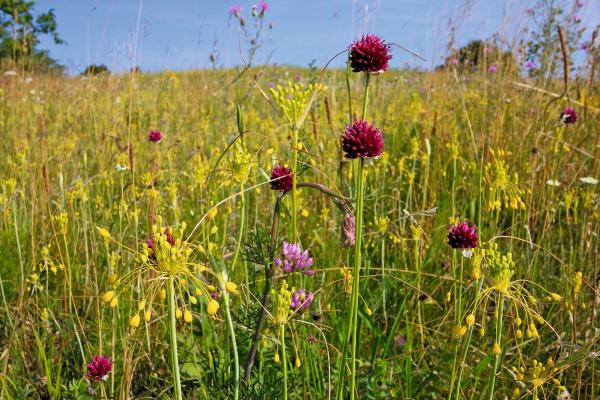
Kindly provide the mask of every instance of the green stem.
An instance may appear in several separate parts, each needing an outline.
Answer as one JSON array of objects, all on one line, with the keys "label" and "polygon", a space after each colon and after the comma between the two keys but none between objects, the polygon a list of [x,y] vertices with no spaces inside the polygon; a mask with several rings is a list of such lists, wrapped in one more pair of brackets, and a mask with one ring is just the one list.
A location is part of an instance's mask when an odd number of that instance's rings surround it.
[{"label": "green stem", "polygon": [[280,327],[280,331],[281,353],[281,360],[283,368],[283,400],[287,400],[288,396],[287,389],[287,362],[286,358],[285,335],[285,325],[281,323]]},{"label": "green stem", "polygon": [[366,118],[368,104],[369,94],[369,85],[371,77],[371,74],[366,74],[365,87],[362,110],[362,119],[365,120]]},{"label": "green stem", "polygon": [[[503,314],[504,300],[502,294],[500,294],[498,300],[496,307],[496,312],[498,313],[496,323],[496,336],[495,340],[499,347],[501,344],[502,334]],[[502,351],[495,356],[491,380],[489,393],[488,400],[493,400],[494,394],[494,390],[496,378],[500,362],[500,358]]]},{"label": "green stem", "polygon": [[297,169],[298,163],[298,132],[296,128],[293,128],[292,133],[292,143],[293,147],[292,152],[293,156],[292,177],[292,243],[298,243],[297,224],[297,177],[298,173]]},{"label": "green stem", "polygon": [[169,328],[171,352],[171,360],[172,366],[173,382],[175,393],[175,400],[183,400],[182,393],[179,366],[176,332],[176,319],[175,315],[176,311],[175,297],[174,278],[170,276],[168,283],[168,294],[169,316]]},{"label": "green stem", "polygon": [[230,338],[232,344],[232,348],[234,357],[234,372],[235,376],[234,389],[234,400],[237,400],[239,397],[239,389],[240,375],[239,360],[236,340],[235,336],[235,332],[231,316],[229,300],[230,300],[229,295],[227,291],[224,286],[225,282],[228,278],[227,277],[227,273],[224,269],[223,273],[224,277],[222,284],[222,291],[224,299],[224,303],[225,307],[227,324]]},{"label": "green stem", "polygon": [[356,193],[357,197],[356,208],[355,235],[355,249],[353,275],[352,304],[352,310],[351,308],[352,318],[351,332],[352,340],[352,359],[351,374],[350,399],[353,400],[355,395],[356,377],[356,357],[358,338],[357,326],[358,324],[359,286],[361,262],[361,250],[362,234],[363,212],[364,188],[364,159],[361,158],[358,172],[357,183],[357,189]]},{"label": "green stem", "polygon": [[241,184],[240,189],[241,196],[240,197],[240,212],[239,231],[233,258],[231,266],[232,271],[234,271],[237,263],[243,241],[243,233],[244,235],[246,213],[245,208],[245,198],[246,194],[244,192],[244,186],[245,185]]}]

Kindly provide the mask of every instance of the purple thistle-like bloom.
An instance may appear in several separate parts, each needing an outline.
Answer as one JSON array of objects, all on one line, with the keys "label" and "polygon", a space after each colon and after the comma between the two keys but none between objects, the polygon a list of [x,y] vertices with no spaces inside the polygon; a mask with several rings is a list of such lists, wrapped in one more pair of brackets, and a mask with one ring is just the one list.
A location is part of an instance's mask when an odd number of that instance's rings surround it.
[{"label": "purple thistle-like bloom", "polygon": [[355,245],[355,216],[352,214],[346,214],[343,221],[342,226],[342,245],[345,246],[350,247]]},{"label": "purple thistle-like bloom", "polygon": [[290,273],[296,271],[303,273],[308,276],[313,276],[315,271],[311,269],[314,259],[309,255],[308,250],[302,251],[300,244],[293,244],[284,241],[282,247],[282,254],[283,258],[277,256],[274,261],[276,265],[282,267],[285,273]]},{"label": "purple thistle-like bloom", "polygon": [[310,292],[307,293],[304,289],[297,289],[292,295],[291,299],[290,308],[297,311],[303,311],[309,308],[314,299],[314,293]]},{"label": "purple thistle-like bloom", "polygon": [[87,371],[86,376],[90,378],[95,382],[99,382],[101,380],[106,380],[110,371],[112,371],[112,365],[110,357],[106,357],[101,355],[93,356],[93,360],[86,365]]},{"label": "purple thistle-like bloom", "polygon": [[477,226],[474,224],[472,224],[467,220],[453,225],[449,228],[448,235],[448,243],[452,248],[457,249],[461,249],[465,250],[472,249],[477,247],[478,239]]},{"label": "purple thistle-like bloom", "polygon": [[362,72],[376,74],[385,72],[388,68],[388,62],[392,57],[390,53],[390,46],[377,36],[372,34],[368,34],[357,40],[350,45],[349,54],[350,65],[353,72]]},{"label": "purple thistle-like bloom", "polygon": [[286,192],[292,189],[293,183],[293,174],[291,170],[282,165],[278,165],[273,167],[271,177],[270,185],[272,189],[277,191]]},{"label": "purple thistle-like bloom", "polygon": [[573,108],[569,107],[566,107],[562,113],[561,115],[561,119],[562,123],[567,124],[574,124],[578,121],[578,116],[576,112]]},{"label": "purple thistle-like bloom", "polygon": [[230,16],[240,17],[240,16],[242,12],[242,8],[240,5],[236,4],[230,6],[229,10]]},{"label": "purple thistle-like bloom", "polygon": [[361,158],[376,158],[382,154],[384,142],[382,132],[374,126],[363,120],[359,120],[347,126],[341,138],[342,149],[346,158],[352,159]]},{"label": "purple thistle-like bloom", "polygon": [[162,134],[160,131],[156,130],[151,130],[148,134],[148,139],[150,142],[157,143],[161,141],[162,139]]},{"label": "purple thistle-like bloom", "polygon": [[536,66],[535,62],[531,60],[529,60],[525,65],[526,69],[531,70],[535,68]]}]

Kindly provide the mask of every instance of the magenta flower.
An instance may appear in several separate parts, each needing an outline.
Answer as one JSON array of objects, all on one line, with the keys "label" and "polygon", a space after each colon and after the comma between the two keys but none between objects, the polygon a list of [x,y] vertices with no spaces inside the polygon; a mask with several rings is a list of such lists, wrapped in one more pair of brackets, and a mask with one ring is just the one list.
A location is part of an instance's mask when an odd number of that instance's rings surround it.
[{"label": "magenta flower", "polygon": [[272,168],[271,181],[270,180],[271,189],[282,192],[286,192],[292,189],[293,183],[293,174],[291,170],[282,165],[278,165]]},{"label": "magenta flower", "polygon": [[236,4],[230,6],[229,10],[230,16],[239,17],[240,17],[242,12],[242,8],[240,5]]},{"label": "magenta flower", "polygon": [[535,68],[536,66],[535,62],[531,60],[529,60],[525,65],[525,66],[527,70],[531,70]]},{"label": "magenta flower", "polygon": [[578,121],[578,116],[576,112],[573,108],[567,106],[561,114],[561,122],[565,124],[574,124]]},{"label": "magenta flower", "polygon": [[262,16],[263,16],[266,11],[268,10],[269,6],[269,4],[264,0],[260,0],[258,4],[258,9],[261,17]]},{"label": "magenta flower", "polygon": [[349,52],[349,58],[351,67],[353,72],[362,72],[374,74],[385,72],[388,68],[388,62],[392,57],[390,53],[390,46],[377,36],[372,34],[363,35],[361,39],[357,40],[350,45]]},{"label": "magenta flower", "polygon": [[156,130],[151,130],[148,134],[148,139],[150,142],[157,143],[161,141],[162,139],[162,134],[160,131]]},{"label": "magenta flower", "polygon": [[454,57],[451,57],[449,61],[450,65],[458,65],[459,63],[459,62],[458,58]]},{"label": "magenta flower", "polygon": [[87,371],[86,376],[90,378],[95,382],[99,382],[101,380],[106,380],[110,371],[112,371],[112,365],[110,357],[106,357],[101,355],[97,355],[93,357],[92,361],[88,363],[86,367]]},{"label": "magenta flower", "polygon": [[478,239],[477,226],[466,220],[450,226],[448,233],[448,244],[455,249],[462,249],[465,256],[470,254],[469,250],[477,247]]},{"label": "magenta flower", "polygon": [[292,295],[291,299],[290,308],[297,311],[303,311],[309,308],[314,299],[314,293],[310,292],[307,293],[304,289],[297,289]]},{"label": "magenta flower", "polygon": [[350,247],[355,245],[355,216],[352,214],[346,214],[343,221],[342,226],[342,245],[345,246]]},{"label": "magenta flower", "polygon": [[496,64],[492,64],[488,69],[488,72],[491,74],[495,74],[497,72],[497,68]]},{"label": "magenta flower", "polygon": [[313,264],[313,258],[309,256],[308,250],[302,251],[300,244],[292,244],[284,241],[282,247],[282,253],[283,259],[277,256],[274,261],[276,265],[281,267],[287,274],[295,271],[303,273],[308,276],[313,276],[315,271],[310,268]]},{"label": "magenta flower", "polygon": [[341,138],[341,146],[346,158],[352,159],[361,158],[374,158],[378,157],[382,154],[384,142],[382,132],[374,126],[363,120],[355,121],[352,125],[347,126]]}]

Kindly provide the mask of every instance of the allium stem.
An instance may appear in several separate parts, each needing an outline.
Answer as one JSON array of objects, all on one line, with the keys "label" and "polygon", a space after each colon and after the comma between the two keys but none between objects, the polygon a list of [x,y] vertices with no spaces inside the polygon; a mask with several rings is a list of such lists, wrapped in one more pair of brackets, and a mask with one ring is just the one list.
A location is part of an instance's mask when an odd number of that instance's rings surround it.
[{"label": "allium stem", "polygon": [[281,359],[283,370],[283,400],[287,400],[288,396],[287,395],[287,362],[286,358],[285,335],[285,325],[281,323],[280,327],[280,331],[281,353]]},{"label": "allium stem", "polygon": [[168,294],[169,316],[169,329],[171,353],[171,357],[173,382],[175,393],[175,400],[183,400],[181,385],[179,368],[178,353],[176,333],[176,315],[175,317],[176,310],[175,297],[174,278],[170,277],[168,281]]},{"label": "allium stem", "polygon": [[[230,310],[230,298],[228,292],[225,287],[225,280],[227,280],[227,273],[224,269],[224,278],[222,281],[221,290],[223,294],[228,329],[231,342],[234,359],[234,400],[238,400],[239,396],[240,370],[239,361],[236,338],[235,337],[235,330],[234,328]],[[222,266],[225,268],[225,265]]]},{"label": "allium stem", "polygon": [[[504,300],[502,294],[499,294],[496,307],[496,312],[498,313],[496,323],[495,343],[501,346],[502,332],[503,328],[503,316]],[[492,374],[491,379],[488,400],[494,400],[494,390],[496,378],[500,362],[500,358],[502,353],[501,347],[500,348],[500,353],[495,355]]]},{"label": "allium stem", "polygon": [[297,226],[297,194],[298,156],[298,131],[295,127],[292,131],[292,145],[293,162],[292,171],[293,171],[292,180],[292,243],[298,243]]},{"label": "allium stem", "polygon": [[361,250],[362,234],[363,212],[364,188],[364,159],[360,157],[360,162],[358,171],[356,197],[357,195],[356,208],[355,239],[355,252],[353,274],[352,303],[351,313],[352,317],[351,333],[352,335],[352,357],[350,395],[350,399],[354,400],[356,381],[356,363],[358,336],[357,328],[358,324],[358,317],[359,293],[360,286],[359,286],[361,262]]},{"label": "allium stem", "polygon": [[371,77],[371,74],[366,74],[364,98],[363,97],[362,116],[362,120],[366,120],[366,116],[367,112],[369,95],[369,85]]}]

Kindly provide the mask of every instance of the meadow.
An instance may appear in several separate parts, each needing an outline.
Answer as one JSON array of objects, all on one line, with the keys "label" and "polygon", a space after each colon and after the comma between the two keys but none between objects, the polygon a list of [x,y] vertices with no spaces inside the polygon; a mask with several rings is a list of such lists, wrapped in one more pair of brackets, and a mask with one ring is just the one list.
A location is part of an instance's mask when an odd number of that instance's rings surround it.
[{"label": "meadow", "polygon": [[[529,77],[509,64],[464,71],[451,66],[436,71],[390,70],[377,75],[346,70],[263,66],[241,69],[62,77],[16,73],[0,77],[0,151],[0,399],[172,399],[596,399],[600,395],[598,306],[600,136],[598,87],[593,77]],[[348,125],[363,119],[372,123],[354,128],[383,132],[383,152],[376,155],[378,143],[366,143],[369,151],[348,159]],[[564,113],[567,106],[577,111],[575,124]]]}]

